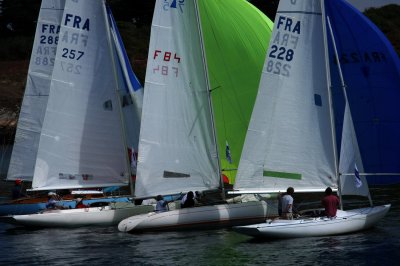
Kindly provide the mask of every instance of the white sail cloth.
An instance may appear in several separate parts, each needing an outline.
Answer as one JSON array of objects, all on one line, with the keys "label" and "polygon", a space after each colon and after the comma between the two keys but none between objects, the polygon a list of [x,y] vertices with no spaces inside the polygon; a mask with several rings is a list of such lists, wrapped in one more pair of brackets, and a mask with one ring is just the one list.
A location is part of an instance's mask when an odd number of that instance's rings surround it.
[{"label": "white sail cloth", "polygon": [[57,47],[60,24],[62,18],[65,0],[43,0],[41,4],[29,67],[27,81],[24,96],[18,121],[17,129],[8,171],[7,180],[21,179],[27,181],[32,181],[35,165],[40,136],[46,109],[55,59]]},{"label": "white sail cloth", "polygon": [[52,189],[94,187],[101,187],[117,185],[126,185],[128,181],[128,164],[126,158],[126,148],[121,124],[122,120],[119,100],[116,93],[117,89],[116,73],[113,60],[114,53],[110,44],[105,6],[103,1],[67,1],[65,7],[61,25],[55,63],[46,114],[40,138],[39,148],[32,187],[36,189]]},{"label": "white sail cloth", "polygon": [[220,181],[217,158],[216,144],[213,138],[213,133],[208,95],[208,82],[206,77],[199,24],[196,8],[196,1],[176,1],[176,5],[167,3],[163,1],[156,1],[152,25],[145,85],[139,148],[138,169],[135,190],[136,197],[148,197],[160,194],[173,194],[190,190],[207,190],[219,187]]},{"label": "white sail cloth", "polygon": [[321,8],[319,1],[288,1],[280,3],[280,8],[277,14],[272,37],[263,70],[260,86],[246,138],[235,184],[235,189],[240,191],[269,192],[285,191],[288,186],[295,187],[296,191],[322,191],[328,186],[336,187],[335,161],[330,120],[330,101],[328,93],[328,79],[325,58]]}]

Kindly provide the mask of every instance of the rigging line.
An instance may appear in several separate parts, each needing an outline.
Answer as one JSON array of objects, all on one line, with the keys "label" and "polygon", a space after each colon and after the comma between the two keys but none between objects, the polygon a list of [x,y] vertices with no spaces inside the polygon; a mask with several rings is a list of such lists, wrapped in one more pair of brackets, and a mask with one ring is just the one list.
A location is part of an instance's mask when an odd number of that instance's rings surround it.
[{"label": "rigging line", "polygon": [[[224,137],[226,141],[227,132],[225,124],[225,117],[224,106],[222,103],[222,98],[223,96],[219,97],[218,99],[219,101],[219,105],[221,106],[222,119],[223,123],[222,123],[224,131]],[[218,41],[217,40],[217,35],[213,27],[210,27],[214,38],[220,51],[222,51],[222,50]],[[208,21],[211,21],[210,15],[209,14],[207,8],[205,8],[203,9],[206,17],[207,17]],[[211,94],[214,90],[222,88],[222,85],[220,85],[210,90],[210,92]],[[228,67],[225,64],[225,62],[223,59],[223,62],[226,68]],[[216,80],[218,81],[217,78]],[[219,126],[221,125],[216,125]],[[222,91],[221,94],[222,95]],[[218,141],[217,142],[218,144]]]},{"label": "rigging line", "polygon": [[[208,92],[207,95],[210,114],[210,117],[212,129],[212,135],[214,143],[216,155],[217,174],[219,178],[220,187],[222,191],[222,199],[225,200],[226,198],[224,185],[222,176],[221,171],[221,164],[219,151],[218,138],[215,121],[215,117],[214,113],[212,97],[210,92]],[[210,90],[210,80],[208,67],[207,62],[207,57],[205,49],[204,36],[202,30],[201,19],[199,9],[199,5],[197,0],[194,0],[194,9],[196,17],[197,24],[201,50],[202,60],[204,71],[204,76],[208,90]]]}]

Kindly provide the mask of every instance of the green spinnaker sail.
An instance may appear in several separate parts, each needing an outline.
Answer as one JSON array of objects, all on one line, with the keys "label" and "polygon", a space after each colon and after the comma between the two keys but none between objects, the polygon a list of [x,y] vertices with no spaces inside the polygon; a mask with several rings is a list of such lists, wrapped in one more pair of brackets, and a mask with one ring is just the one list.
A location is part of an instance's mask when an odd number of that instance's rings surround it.
[{"label": "green spinnaker sail", "polygon": [[[257,93],[264,61],[269,43],[273,26],[273,22],[260,11],[245,0],[214,0],[210,1],[198,1],[209,75],[217,135],[217,139],[220,156],[222,172],[228,177],[231,184],[233,185],[245,137]],[[226,146],[228,142],[232,164],[226,159]]]}]

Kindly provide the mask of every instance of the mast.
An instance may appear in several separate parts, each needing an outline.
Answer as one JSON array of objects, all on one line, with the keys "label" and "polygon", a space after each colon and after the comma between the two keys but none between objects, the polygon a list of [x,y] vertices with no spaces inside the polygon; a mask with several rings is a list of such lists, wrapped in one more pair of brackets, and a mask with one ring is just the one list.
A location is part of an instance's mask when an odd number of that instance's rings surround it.
[{"label": "mast", "polygon": [[337,149],[335,124],[333,108],[332,97],[332,87],[330,74],[329,57],[327,34],[326,22],[325,17],[326,17],[325,8],[325,0],[321,0],[322,24],[323,36],[324,40],[325,60],[326,71],[327,83],[328,94],[329,108],[331,128],[331,132],[333,149],[333,155],[335,167],[335,175],[338,185],[338,193],[340,200],[340,208],[343,209],[342,197],[340,179],[338,167],[338,156]]},{"label": "mast", "polygon": [[[332,39],[333,49],[334,47],[335,58],[337,62],[338,70],[341,82],[341,85],[345,100],[345,103],[348,107],[349,113],[351,114],[350,108],[347,95],[346,88],[347,87],[344,81],[343,75],[339,58],[337,50],[335,38],[333,32],[330,21],[329,16],[327,16],[327,20],[329,29],[330,35]],[[371,206],[373,206],[373,204],[371,196],[369,190],[368,191],[368,198]],[[340,185],[340,178],[342,175],[343,174],[339,174],[339,178],[338,180]],[[340,200],[341,208],[342,206],[342,200]]]},{"label": "mast", "polygon": [[207,88],[207,92],[209,108],[211,116],[211,123],[212,127],[213,139],[215,144],[215,148],[217,161],[217,167],[218,173],[217,173],[220,179],[220,184],[222,191],[222,197],[224,201],[225,199],[225,191],[224,186],[221,169],[221,168],[218,145],[216,134],[214,115],[212,104],[210,84],[208,74],[208,67],[207,65],[205,49],[203,39],[203,38],[200,15],[198,7],[198,0],[194,0],[194,5],[196,14],[196,18],[199,32],[201,50],[206,82]]},{"label": "mast", "polygon": [[114,76],[116,97],[118,105],[118,109],[120,117],[122,129],[122,136],[124,148],[125,158],[127,168],[128,172],[128,180],[130,188],[131,194],[132,195],[134,195],[134,189],[133,184],[131,180],[132,179],[132,175],[128,155],[127,157],[128,151],[128,150],[126,138],[125,132],[126,133],[125,125],[123,117],[122,109],[122,105],[120,95],[120,90],[119,85],[117,80],[116,59],[115,61],[114,53],[112,47],[111,35],[109,29],[110,29],[109,18],[106,8],[106,2],[107,1],[103,0],[103,4],[102,7],[105,20],[107,39],[109,48],[109,52],[111,56],[112,66]]}]

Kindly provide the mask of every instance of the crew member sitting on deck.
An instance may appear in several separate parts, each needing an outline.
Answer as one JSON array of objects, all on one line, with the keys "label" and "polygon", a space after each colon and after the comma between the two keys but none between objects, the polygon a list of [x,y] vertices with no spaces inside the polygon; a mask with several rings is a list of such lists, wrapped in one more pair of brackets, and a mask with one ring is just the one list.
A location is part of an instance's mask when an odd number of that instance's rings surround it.
[{"label": "crew member sitting on deck", "polygon": [[332,195],[332,189],[329,187],[327,187],[325,191],[325,195],[321,202],[325,209],[325,214],[328,218],[332,218],[336,217],[337,209],[340,203],[339,199],[336,195]]},{"label": "crew member sitting on deck", "polygon": [[181,208],[183,208],[194,207],[195,203],[195,200],[193,191],[189,191],[182,199],[181,204]]},{"label": "crew member sitting on deck", "polygon": [[57,206],[58,201],[57,198],[57,194],[53,192],[49,192],[48,195],[48,202],[46,204],[46,208],[49,209],[55,209],[59,206]]},{"label": "crew member sitting on deck", "polygon": [[162,195],[158,195],[156,198],[157,201],[156,208],[155,212],[163,212],[168,211],[168,202],[164,200],[163,196]]}]

